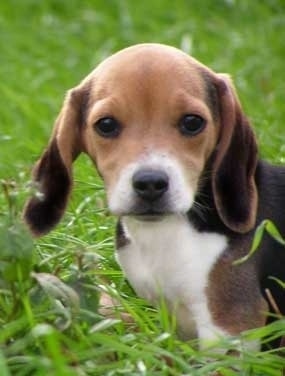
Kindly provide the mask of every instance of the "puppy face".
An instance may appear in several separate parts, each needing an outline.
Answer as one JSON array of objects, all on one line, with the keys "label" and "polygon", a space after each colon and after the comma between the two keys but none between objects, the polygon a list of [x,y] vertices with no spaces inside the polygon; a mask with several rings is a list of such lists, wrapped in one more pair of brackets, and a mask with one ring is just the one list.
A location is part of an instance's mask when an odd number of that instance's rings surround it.
[{"label": "puppy face", "polygon": [[154,220],[171,213],[185,213],[191,208],[200,189],[199,184],[207,162],[207,178],[210,182],[216,210],[223,223],[232,230],[240,233],[250,231],[255,223],[258,196],[254,178],[257,160],[257,149],[254,135],[248,121],[241,108],[234,88],[228,76],[216,73],[177,49],[159,44],[144,44],[127,48],[105,60],[76,87],[68,92],[55,125],[49,144],[34,168],[34,179],[42,194],[29,199],[24,210],[24,217],[34,235],[42,235],[51,230],[64,214],[72,184],[72,163],[81,152],[87,153],[94,162],[105,183],[109,208],[113,214],[136,216],[142,219]]},{"label": "puppy face", "polygon": [[147,46],[135,47],[123,51],[108,59],[96,69],[92,78],[93,84],[90,93],[86,126],[83,132],[83,143],[86,151],[94,161],[105,183],[110,211],[117,215],[135,215],[145,219],[171,213],[185,213],[191,208],[198,186],[198,182],[207,160],[216,145],[219,131],[219,125],[207,103],[207,90],[200,66],[185,54],[170,47]]}]

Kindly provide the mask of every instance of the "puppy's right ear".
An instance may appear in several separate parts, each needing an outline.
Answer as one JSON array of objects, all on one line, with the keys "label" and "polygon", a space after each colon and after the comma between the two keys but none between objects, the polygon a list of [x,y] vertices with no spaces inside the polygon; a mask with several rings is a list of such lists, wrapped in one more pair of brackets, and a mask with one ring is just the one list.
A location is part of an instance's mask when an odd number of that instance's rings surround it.
[{"label": "puppy's right ear", "polygon": [[24,219],[35,236],[43,235],[48,232],[58,223],[62,216],[66,207],[72,184],[72,163],[77,157],[82,150],[81,145],[80,129],[84,124],[83,115],[87,100],[88,92],[84,87],[78,87],[68,92],[62,108],[58,117],[55,123],[53,133],[47,148],[44,152],[35,166],[33,173],[33,178],[38,192],[33,197],[28,200],[24,210]]}]

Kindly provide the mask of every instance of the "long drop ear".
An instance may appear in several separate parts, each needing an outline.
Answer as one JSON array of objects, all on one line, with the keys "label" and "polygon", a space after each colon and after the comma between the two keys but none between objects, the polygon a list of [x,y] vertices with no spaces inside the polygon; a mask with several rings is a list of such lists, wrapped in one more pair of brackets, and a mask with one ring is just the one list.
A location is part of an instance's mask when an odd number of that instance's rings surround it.
[{"label": "long drop ear", "polygon": [[242,110],[233,85],[229,76],[220,73],[217,77],[216,86],[218,90],[218,94],[220,106],[220,114],[221,130],[215,158],[213,166],[212,185],[215,203],[219,214],[223,222],[231,229],[236,232],[243,233],[247,232],[255,226],[258,198],[255,180],[255,173],[257,161],[257,149],[256,140],[253,132],[248,120]]},{"label": "long drop ear", "polygon": [[23,216],[31,231],[36,236],[40,236],[49,232],[60,220],[65,210],[72,185],[72,163],[77,157],[81,151],[80,136],[80,130],[83,120],[83,113],[84,97],[86,97],[86,90],[80,87],[71,90],[68,92],[59,115],[55,123],[52,135],[46,150],[45,150],[35,166],[33,172],[33,179],[35,183],[37,191],[35,195],[27,201]]}]

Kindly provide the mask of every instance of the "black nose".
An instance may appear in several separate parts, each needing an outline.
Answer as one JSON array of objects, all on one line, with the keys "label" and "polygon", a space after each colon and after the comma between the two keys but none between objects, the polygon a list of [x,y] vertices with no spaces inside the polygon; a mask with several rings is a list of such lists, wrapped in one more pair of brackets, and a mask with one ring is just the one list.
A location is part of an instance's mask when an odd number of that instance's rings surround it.
[{"label": "black nose", "polygon": [[136,193],[142,198],[148,201],[153,201],[159,198],[168,190],[169,182],[168,176],[165,172],[152,170],[140,170],[134,174],[133,179],[133,187]]}]

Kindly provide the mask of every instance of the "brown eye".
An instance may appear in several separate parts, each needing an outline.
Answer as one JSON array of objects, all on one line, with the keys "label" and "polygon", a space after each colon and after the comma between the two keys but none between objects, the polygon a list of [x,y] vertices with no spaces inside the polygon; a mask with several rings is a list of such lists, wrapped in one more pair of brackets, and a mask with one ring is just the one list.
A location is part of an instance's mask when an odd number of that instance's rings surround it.
[{"label": "brown eye", "polygon": [[118,136],[120,132],[121,128],[119,122],[115,119],[111,117],[107,117],[100,119],[94,124],[94,128],[97,133],[101,136],[107,138],[114,138]]},{"label": "brown eye", "polygon": [[201,132],[205,127],[206,126],[206,122],[203,118],[198,115],[186,115],[181,118],[181,119],[179,123],[179,128],[182,135],[189,136],[195,136]]}]

